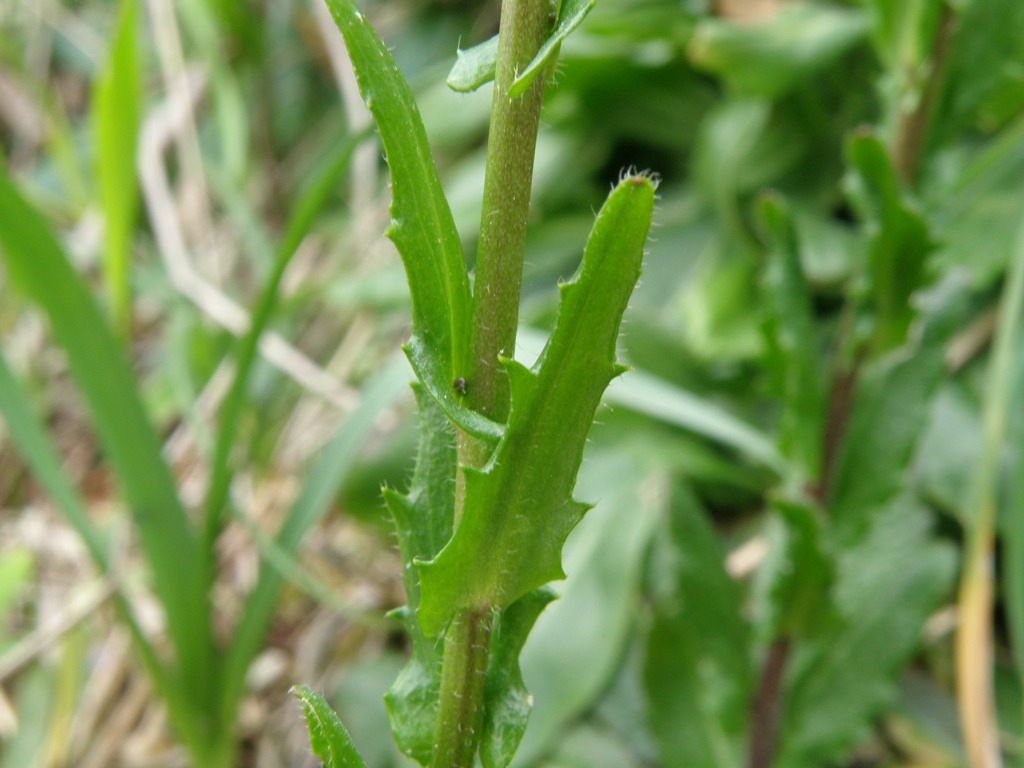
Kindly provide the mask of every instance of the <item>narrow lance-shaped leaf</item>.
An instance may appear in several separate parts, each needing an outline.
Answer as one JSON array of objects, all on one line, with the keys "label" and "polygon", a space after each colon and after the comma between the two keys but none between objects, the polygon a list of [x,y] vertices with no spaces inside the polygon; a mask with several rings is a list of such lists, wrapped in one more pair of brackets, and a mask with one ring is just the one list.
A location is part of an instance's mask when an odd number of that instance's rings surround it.
[{"label": "narrow lance-shaped leaf", "polygon": [[822,529],[819,510],[809,502],[779,498],[771,501],[772,515],[767,522],[766,537],[769,549],[755,579],[752,602],[760,640],[765,646],[781,637],[802,637],[809,627],[818,623],[828,614],[828,597],[834,574],[834,563],[822,540]]},{"label": "narrow lance-shaped leaf", "polygon": [[742,591],[725,569],[724,555],[713,528],[692,492],[683,486],[674,492],[670,526],[662,540],[670,542],[673,578],[672,591],[655,608],[651,629],[647,638],[644,678],[649,724],[666,768],[740,768],[750,690],[753,682],[749,628],[742,616]]},{"label": "narrow lance-shaped leaf", "polygon": [[769,263],[764,277],[768,314],[766,332],[769,355],[769,368],[781,404],[778,433],[781,452],[802,470],[805,478],[819,479],[821,469],[822,415],[825,410],[825,379],[809,289],[801,266],[795,229],[787,208],[775,196],[765,196],[758,207],[760,221],[769,242]]},{"label": "narrow lance-shaped leaf", "polygon": [[361,93],[372,113],[381,136],[391,174],[392,220],[387,233],[397,247],[405,267],[412,300],[413,334],[405,349],[418,378],[456,424],[475,435],[492,439],[500,435],[501,426],[461,405],[452,382],[467,372],[470,354],[471,302],[469,282],[457,231],[430,153],[427,137],[410,88],[389,52],[352,0],[325,0],[345,41]]},{"label": "narrow lance-shaped leaf", "polygon": [[850,747],[870,735],[871,725],[894,697],[899,670],[920,643],[924,623],[951,586],[956,564],[954,549],[931,534],[928,514],[908,495],[897,498],[883,508],[873,510],[871,525],[862,540],[839,556],[829,615],[819,615],[819,626],[791,658],[782,699],[786,704],[783,712],[778,753],[774,765],[783,768],[830,765],[843,762]]},{"label": "narrow lance-shaped leaf", "polygon": [[866,220],[870,236],[868,259],[868,273],[875,312],[875,351],[881,353],[905,343],[914,312],[909,297],[924,284],[926,259],[935,247],[928,225],[922,213],[915,209],[902,190],[900,179],[885,147],[877,136],[867,132],[860,132],[847,143],[847,157],[854,172],[851,178],[851,199]]},{"label": "narrow lance-shaped leaf", "polygon": [[571,282],[561,286],[561,304],[555,330],[532,372],[514,361],[504,361],[511,381],[512,402],[508,426],[491,460],[483,470],[465,468],[465,499],[463,516],[453,538],[433,561],[419,564],[421,587],[420,625],[429,637],[441,632],[458,609],[504,608],[531,590],[562,576],[561,549],[567,535],[588,508],[571,497],[587,434],[604,388],[623,369],[615,364],[615,346],[621,318],[640,272],[641,260],[653,210],[654,186],[645,175],[626,177],[613,191],[598,215],[579,269]]},{"label": "narrow lance-shaped leaf", "polygon": [[197,544],[179,499],[171,472],[162,458],[160,441],[148,420],[128,364],[84,281],[73,269],[41,214],[22,198],[0,166],[0,251],[10,277],[46,312],[55,338],[67,354],[70,370],[88,408],[99,440],[121,483],[153,575],[154,585],[166,612],[180,667],[188,672],[193,696],[209,701],[214,680],[205,595],[196,577]]}]

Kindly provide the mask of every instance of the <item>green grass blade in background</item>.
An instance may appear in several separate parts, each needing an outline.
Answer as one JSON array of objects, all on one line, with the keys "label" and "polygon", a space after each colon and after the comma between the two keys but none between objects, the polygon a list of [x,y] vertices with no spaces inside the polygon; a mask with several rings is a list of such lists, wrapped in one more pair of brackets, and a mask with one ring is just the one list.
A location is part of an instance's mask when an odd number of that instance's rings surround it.
[{"label": "green grass blade in background", "polygon": [[[361,403],[345,418],[336,435],[323,450],[306,478],[299,496],[275,540],[278,548],[285,553],[294,551],[304,534],[327,513],[348,473],[359,457],[359,452],[381,413],[392,406],[400,396],[408,391],[408,363],[397,354],[376,374],[365,383]],[[225,656],[220,699],[223,717],[233,716],[244,688],[244,678],[250,662],[261,647],[267,626],[273,614],[278,591],[282,583],[282,576],[276,569],[264,564],[255,587],[249,595]]]},{"label": "green grass blade in background", "polygon": [[[712,442],[735,451],[770,470],[780,477],[786,477],[795,470],[779,452],[768,435],[731,414],[709,399],[702,397],[641,369],[631,369],[613,381],[603,395],[603,402],[612,406],[620,406],[692,432]],[[537,329],[526,325],[520,327],[517,336],[517,359],[534,360],[542,349],[547,336]]]},{"label": "green grass blade in background", "polygon": [[1012,417],[1016,427],[1008,440],[1017,448],[1017,462],[1011,472],[1004,542],[1004,592],[1011,647],[1018,677],[1024,690],[1024,406],[1024,355],[1020,355],[1022,330],[1021,285],[1024,281],[1024,229],[1018,237],[1008,280],[1013,287],[1004,300],[1007,304],[1004,309],[1007,334],[1016,338],[1006,344],[1018,353],[1013,364],[1016,377],[1015,396],[1010,396],[1016,412]]},{"label": "green grass blade in background", "polygon": [[662,537],[675,547],[672,591],[656,608],[646,647],[644,686],[649,704],[648,719],[665,768],[736,768],[740,767],[749,696],[754,682],[749,628],[741,613],[742,591],[725,569],[724,553],[700,504],[689,490],[681,487],[674,495],[669,529]]},{"label": "green grass blade in background", "polygon": [[[32,402],[11,370],[6,358],[0,349],[0,410],[10,438],[31,469],[34,477],[81,538],[98,569],[109,576],[111,570],[108,550],[101,534],[90,520],[87,508],[62,469],[61,461],[34,410]],[[181,702],[180,709],[185,707],[179,680],[168,675],[135,619],[130,607],[119,590],[114,599],[120,616],[127,624],[145,665],[156,687],[167,700]]]},{"label": "green grass blade in background", "polygon": [[1024,691],[1024,415],[1020,406],[1024,401],[1024,376],[1018,375],[1016,402],[1017,408],[1015,435],[1011,438],[1017,450],[1017,460],[1011,475],[1006,528],[1004,534],[1004,589],[1008,628],[1016,673],[1023,693]]},{"label": "green grass blade in background", "polygon": [[168,631],[174,643],[179,667],[186,672],[197,706],[215,687],[205,593],[197,581],[196,541],[178,497],[173,478],[161,454],[161,444],[142,405],[130,367],[83,279],[74,271],[43,217],[18,193],[4,170],[0,170],[0,250],[13,284],[20,286],[46,313],[54,336],[66,353],[72,375],[85,402],[104,452],[118,477],[137,528],[158,595],[167,615]]},{"label": "green grass blade in background", "polygon": [[135,169],[136,146],[140,119],[141,79],[137,38],[137,0],[122,0],[118,21],[105,65],[96,82],[93,93],[94,107],[92,112],[96,151],[95,166],[101,207],[104,215],[104,273],[111,320],[118,333],[127,338],[131,331],[130,246],[138,205],[138,184]]},{"label": "green grass blade in background", "polygon": [[387,49],[352,0],[327,0],[355,69],[360,91],[374,118],[384,146],[392,181],[392,221],[387,232],[398,250],[406,270],[412,301],[413,335],[406,349],[418,377],[446,412],[459,426],[479,436],[494,438],[500,434],[500,426],[461,405],[451,383],[470,369],[472,299],[459,237],[432,158],[423,124],[410,88]]},{"label": "green grass blade in background", "polygon": [[612,405],[619,405],[691,431],[721,445],[731,448],[763,465],[783,477],[792,470],[785,458],[779,453],[768,436],[720,408],[716,404],[682,389],[653,375],[637,370],[626,373],[607,390],[604,401]]},{"label": "green grass blade in background", "polygon": [[0,410],[12,441],[31,469],[37,481],[82,539],[92,558],[102,572],[108,573],[110,564],[106,543],[90,519],[83,501],[62,470],[61,461],[34,410],[32,402],[10,368],[2,349],[0,349]]},{"label": "green grass blade in background", "polygon": [[211,466],[211,479],[204,505],[203,534],[199,551],[201,582],[212,585],[215,555],[215,540],[222,526],[232,478],[230,456],[245,401],[246,388],[255,359],[260,337],[270,320],[277,301],[279,287],[293,256],[345,170],[360,137],[350,137],[324,163],[305,188],[294,206],[277,249],[272,271],[264,285],[251,319],[249,329],[238,343],[234,377],[230,388],[220,408],[216,441]]},{"label": "green grass blade in background", "polygon": [[[997,511],[1000,501],[1000,465],[1006,437],[1007,424],[1012,415],[1010,395],[1014,391],[1013,378],[1021,360],[1021,327],[1024,314],[1024,231],[1022,227],[1016,243],[1002,295],[988,370],[983,409],[983,442],[974,477],[965,538],[959,602],[960,617],[956,645],[957,684],[961,725],[970,765],[993,765],[999,750],[999,727],[996,716],[993,682],[994,646],[992,619],[994,604],[993,581]],[[1007,563],[1007,612],[1015,658],[1021,659],[1021,632],[1024,628],[1024,607],[1020,604],[1022,585],[1011,581],[1021,576],[1020,564],[1013,564],[1009,556],[1021,550],[1022,510],[1010,508],[1006,533]],[[1018,487],[1022,482],[1019,477],[1013,483]]]}]

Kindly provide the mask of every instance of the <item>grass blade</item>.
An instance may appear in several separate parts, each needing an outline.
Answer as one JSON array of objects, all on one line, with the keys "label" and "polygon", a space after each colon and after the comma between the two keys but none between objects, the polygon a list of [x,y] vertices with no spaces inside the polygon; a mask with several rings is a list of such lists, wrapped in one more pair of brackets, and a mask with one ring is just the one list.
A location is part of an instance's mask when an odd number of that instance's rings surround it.
[{"label": "grass blade", "polygon": [[178,497],[172,475],[162,457],[160,442],[147,418],[129,366],[83,279],[72,268],[43,217],[20,195],[4,171],[0,169],[0,217],[5,223],[0,229],[0,245],[9,276],[46,312],[55,338],[67,354],[70,370],[85,402],[102,447],[119,478],[153,576],[154,586],[164,607],[179,666],[186,676],[195,704],[208,700],[214,687],[211,640],[208,628],[206,595],[197,581],[196,541]]},{"label": "grass blade", "polygon": [[336,182],[347,167],[353,151],[362,135],[350,137],[325,163],[300,196],[290,216],[276,254],[274,265],[260,295],[247,332],[238,343],[234,380],[221,406],[211,471],[211,479],[204,505],[203,535],[199,552],[201,581],[209,588],[213,579],[216,538],[221,529],[233,474],[229,460],[245,400],[245,390],[256,355],[260,337],[269,322],[275,307],[280,284],[293,256],[328,197],[336,187]]},{"label": "grass blade", "polygon": [[94,86],[93,128],[96,138],[96,172],[100,201],[105,221],[104,270],[112,325],[126,339],[130,332],[131,316],[130,273],[130,241],[138,206],[138,184],[135,169],[135,149],[138,135],[141,94],[140,70],[137,46],[137,0],[123,0],[108,59]]},{"label": "grass blade", "polygon": [[[70,483],[61,466],[61,461],[34,409],[31,400],[11,370],[6,358],[0,349],[0,409],[10,437],[31,470],[37,481],[83,541],[98,569],[105,574],[111,573],[109,554],[99,532],[89,519],[88,512],[80,496]],[[167,674],[154,649],[143,633],[122,593],[118,590],[114,596],[115,607],[131,633],[144,663],[156,687],[165,699],[171,702],[182,702],[177,706],[170,704],[171,713],[187,711],[179,680]]]},{"label": "grass blade", "polygon": [[[295,503],[275,540],[276,548],[282,552],[292,552],[307,531],[321,519],[328,510],[347,474],[357,460],[360,449],[381,413],[407,391],[408,364],[398,355],[364,385],[364,396],[358,407],[348,416],[311,470]],[[235,629],[224,662],[220,700],[224,717],[233,716],[243,689],[245,674],[251,660],[260,648],[268,624],[272,616],[278,591],[283,580],[280,571],[264,563],[258,581],[246,601],[239,624]]]},{"label": "grass blade", "polygon": [[[998,726],[996,720],[992,674],[993,658],[992,616],[994,543],[1000,457],[1005,441],[1014,363],[1019,355],[1021,340],[1021,318],[1024,313],[1024,232],[1023,228],[1018,237],[1004,288],[989,369],[983,412],[984,441],[975,476],[974,496],[966,539],[959,603],[961,613],[956,645],[958,700],[966,750],[971,768],[989,768],[1000,765]],[[1015,522],[1009,526],[1010,547],[1020,548],[1021,510],[1014,510]],[[1007,602],[1011,626],[1020,629],[1023,607],[1018,599]],[[1010,594],[1019,599],[1021,587],[1017,585]],[[1014,636],[1015,644],[1022,638]]]}]

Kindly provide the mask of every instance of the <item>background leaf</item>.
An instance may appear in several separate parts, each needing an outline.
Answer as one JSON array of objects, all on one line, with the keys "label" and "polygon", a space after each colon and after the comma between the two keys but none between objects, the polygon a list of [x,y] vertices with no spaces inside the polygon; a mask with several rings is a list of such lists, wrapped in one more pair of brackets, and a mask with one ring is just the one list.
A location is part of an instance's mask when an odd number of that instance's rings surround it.
[{"label": "background leaf", "polygon": [[722,551],[700,507],[688,489],[678,488],[674,494],[669,529],[664,537],[665,556],[672,561],[673,579],[672,591],[657,608],[647,641],[644,682],[649,703],[648,718],[666,768],[697,765],[719,768],[741,767],[748,702],[753,680],[749,629],[740,613],[741,591],[725,570]]},{"label": "background leaf", "polygon": [[[578,493],[600,501],[567,540],[565,556],[567,579],[554,585],[560,597],[542,613],[523,650],[521,664],[526,685],[535,700],[527,732],[514,761],[515,766],[545,765],[545,760],[558,750],[565,733],[593,707],[614,680],[641,616],[639,605],[647,553],[666,507],[666,480],[662,466],[651,466],[647,443],[626,436],[624,440],[600,441],[582,467]],[[574,636],[573,653],[565,654],[565,641]]]},{"label": "background leaf", "polygon": [[786,704],[778,764],[782,768],[827,764],[841,757],[847,749],[867,736],[873,718],[892,702],[895,692],[894,672],[921,643],[921,628],[941,597],[951,589],[956,563],[953,549],[930,538],[927,514],[911,500],[903,496],[877,511],[862,542],[839,556],[834,603],[839,618],[825,620],[813,637],[793,657],[787,678]]},{"label": "background leaf", "polygon": [[786,6],[763,23],[752,25],[716,18],[705,19],[698,24],[688,48],[689,57],[699,67],[717,75],[738,94],[775,97],[787,91],[837,59],[852,47],[863,41],[868,30],[868,19],[860,10],[804,2]]},{"label": "background leaf", "polygon": [[807,479],[820,477],[825,411],[825,376],[822,372],[820,358],[822,344],[815,326],[810,291],[801,265],[795,228],[787,210],[779,200],[766,196],[759,206],[759,217],[769,239],[769,263],[765,275],[765,294],[769,306],[766,333],[770,358],[769,364],[780,407],[778,432],[781,451],[802,469]]},{"label": "background leaf", "polygon": [[877,137],[861,132],[848,142],[847,153],[854,174],[851,179],[852,198],[866,220],[869,234],[868,273],[875,317],[875,345],[880,352],[902,344],[914,313],[909,297],[924,283],[926,259],[935,248],[927,223],[921,213],[915,210],[901,191],[901,183],[888,153]]}]

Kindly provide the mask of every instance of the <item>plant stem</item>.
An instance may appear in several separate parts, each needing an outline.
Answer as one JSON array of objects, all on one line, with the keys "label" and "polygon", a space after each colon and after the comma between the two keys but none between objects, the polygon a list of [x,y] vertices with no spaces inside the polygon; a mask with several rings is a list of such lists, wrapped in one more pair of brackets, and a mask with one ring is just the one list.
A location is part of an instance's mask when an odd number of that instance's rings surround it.
[{"label": "plant stem", "polygon": [[513,354],[517,328],[523,260],[523,251],[544,80],[542,75],[519,97],[510,100],[507,93],[518,72],[525,68],[539,48],[548,32],[548,0],[503,0],[490,132],[488,142],[480,237],[477,256],[474,295],[474,368],[469,379],[469,405],[497,421],[506,420],[509,406],[508,381],[498,361],[499,356]]},{"label": "plant stem", "polygon": [[769,648],[767,656],[762,667],[751,710],[752,718],[748,765],[752,768],[770,768],[775,758],[781,716],[783,675],[792,645],[791,637],[783,636],[775,641]]},{"label": "plant stem", "polygon": [[444,659],[440,692],[440,706],[432,762],[433,768],[473,768],[482,723],[484,686],[487,666],[492,619],[490,610],[480,612],[460,611],[446,633]]},{"label": "plant stem", "polygon": [[[516,75],[532,60],[549,31],[549,0],[504,0],[502,4],[498,51],[486,167],[474,293],[474,330],[472,367],[467,380],[467,403],[495,421],[506,421],[510,405],[509,382],[499,362],[499,355],[513,355],[517,330],[525,234],[544,81],[542,75],[514,100],[507,95]],[[446,633],[432,768],[473,768],[482,723],[484,679],[487,667],[492,614],[488,606],[458,613]],[[482,467],[489,456],[485,445],[467,435],[459,434],[459,466]],[[454,518],[456,526],[461,518],[463,500],[461,471]]]}]

